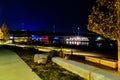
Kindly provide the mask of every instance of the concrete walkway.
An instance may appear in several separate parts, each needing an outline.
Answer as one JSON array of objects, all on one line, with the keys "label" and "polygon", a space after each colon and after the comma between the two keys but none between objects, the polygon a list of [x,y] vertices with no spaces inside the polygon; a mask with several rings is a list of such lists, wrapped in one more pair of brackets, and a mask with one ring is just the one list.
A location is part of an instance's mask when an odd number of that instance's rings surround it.
[{"label": "concrete walkway", "polygon": [[11,51],[0,47],[0,80],[41,80],[34,72],[33,73],[31,69],[16,53],[15,53]]}]

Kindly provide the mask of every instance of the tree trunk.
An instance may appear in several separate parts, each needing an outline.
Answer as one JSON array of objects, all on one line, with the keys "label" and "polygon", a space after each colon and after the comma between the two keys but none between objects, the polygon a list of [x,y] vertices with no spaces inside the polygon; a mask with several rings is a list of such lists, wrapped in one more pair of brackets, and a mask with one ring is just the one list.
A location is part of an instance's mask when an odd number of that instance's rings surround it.
[{"label": "tree trunk", "polygon": [[118,40],[118,72],[120,72],[120,40]]},{"label": "tree trunk", "polygon": [[120,1],[118,0],[116,0],[117,4],[116,2],[117,7],[116,5],[117,11],[117,18],[118,16],[117,20],[118,32],[118,71],[120,74],[120,17],[119,19],[120,15],[119,12],[120,14],[120,7],[119,9],[120,3]]}]

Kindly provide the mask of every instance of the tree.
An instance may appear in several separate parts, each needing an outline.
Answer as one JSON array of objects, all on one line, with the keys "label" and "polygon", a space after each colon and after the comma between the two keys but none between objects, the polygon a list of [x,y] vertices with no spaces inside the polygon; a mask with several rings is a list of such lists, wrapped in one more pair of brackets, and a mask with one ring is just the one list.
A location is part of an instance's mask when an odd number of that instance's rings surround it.
[{"label": "tree", "polygon": [[3,34],[3,38],[1,38],[5,41],[7,41],[9,38],[9,31],[6,24],[4,23],[3,22],[1,29],[1,30]]},{"label": "tree", "polygon": [[0,29],[0,41],[3,37],[3,32],[1,31],[1,27]]},{"label": "tree", "polygon": [[120,40],[120,23],[119,25],[120,21],[120,17],[119,15],[120,11],[120,7],[119,9],[120,4],[119,0],[96,0],[96,4],[92,7],[92,11],[90,15],[89,14],[87,29],[88,27],[88,30],[92,31],[101,35],[112,40],[117,40],[118,42],[118,70],[120,73],[120,42],[119,44]]}]

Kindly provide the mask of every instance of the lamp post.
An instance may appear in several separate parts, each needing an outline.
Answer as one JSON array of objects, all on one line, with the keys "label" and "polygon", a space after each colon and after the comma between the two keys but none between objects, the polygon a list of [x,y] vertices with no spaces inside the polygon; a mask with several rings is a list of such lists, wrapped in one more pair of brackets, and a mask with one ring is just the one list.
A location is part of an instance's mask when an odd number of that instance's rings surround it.
[{"label": "lamp post", "polygon": [[53,27],[53,33],[55,33],[55,24]]},{"label": "lamp post", "polygon": [[78,36],[79,36],[79,32],[80,28],[79,27],[77,28],[78,32]]}]

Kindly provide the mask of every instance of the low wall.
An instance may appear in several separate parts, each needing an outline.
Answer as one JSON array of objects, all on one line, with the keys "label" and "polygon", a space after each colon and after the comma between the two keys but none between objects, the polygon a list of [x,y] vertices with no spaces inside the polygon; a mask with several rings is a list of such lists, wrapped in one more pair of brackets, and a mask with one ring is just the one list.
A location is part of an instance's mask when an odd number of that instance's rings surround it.
[{"label": "low wall", "polygon": [[117,68],[117,63],[119,63],[115,60],[105,59],[104,58],[102,59],[94,57],[87,56],[86,55],[85,60],[92,62],[98,63],[112,68]]},{"label": "low wall", "polygon": [[117,68],[117,65],[118,67],[117,61],[108,60],[104,59],[101,59],[100,62],[100,64],[111,67],[112,68]]},{"label": "low wall", "polygon": [[98,58],[86,56],[85,59],[85,60],[97,63],[100,63],[100,59]]},{"label": "low wall", "polygon": [[52,61],[57,64],[69,71],[74,73],[80,76],[81,77],[82,77],[88,80],[120,80],[120,76],[118,76],[114,74],[107,72],[101,70],[95,67],[89,65],[74,61],[70,60],[66,60],[62,58],[58,57],[54,57],[53,59],[52,57]]}]

